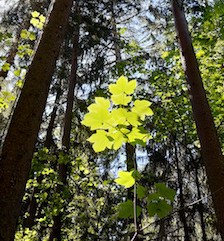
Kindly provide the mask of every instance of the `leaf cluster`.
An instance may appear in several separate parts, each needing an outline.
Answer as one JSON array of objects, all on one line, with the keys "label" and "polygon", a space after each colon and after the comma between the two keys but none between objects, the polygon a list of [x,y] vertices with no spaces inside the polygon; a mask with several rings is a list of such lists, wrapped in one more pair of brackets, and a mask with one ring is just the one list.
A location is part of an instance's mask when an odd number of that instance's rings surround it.
[{"label": "leaf cluster", "polygon": [[150,107],[151,103],[146,100],[137,100],[133,101],[133,94],[137,86],[136,80],[128,81],[127,77],[121,76],[115,84],[109,84],[109,91],[111,95],[111,99],[107,99],[102,97],[96,97],[95,102],[88,107],[89,113],[86,114],[82,123],[84,125],[90,127],[91,131],[96,131],[96,133],[92,134],[88,140],[89,142],[93,143],[93,148],[95,152],[99,152],[103,151],[107,148],[117,150],[121,147],[123,143],[130,143],[133,145],[139,144],[144,145],[151,136],[142,126],[144,120],[146,116],[154,115]]}]

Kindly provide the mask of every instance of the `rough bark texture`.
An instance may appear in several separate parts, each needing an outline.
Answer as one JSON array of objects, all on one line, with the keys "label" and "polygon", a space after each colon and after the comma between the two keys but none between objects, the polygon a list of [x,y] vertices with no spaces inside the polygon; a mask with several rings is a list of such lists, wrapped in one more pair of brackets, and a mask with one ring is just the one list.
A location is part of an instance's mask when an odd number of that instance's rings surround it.
[{"label": "rough bark texture", "polygon": [[44,30],[42,37],[30,67],[26,76],[24,86],[15,109],[2,147],[0,159],[0,241],[12,241],[14,238],[15,229],[21,206],[21,202],[24,192],[26,183],[30,169],[35,144],[48,94],[50,84],[62,40],[64,36],[64,32],[67,25],[70,12],[72,6],[73,0],[56,0],[47,25]]},{"label": "rough bark texture", "polygon": [[208,179],[209,188],[210,188],[214,205],[217,221],[217,227],[224,241],[224,207],[223,203],[224,197],[224,169],[223,158],[217,133],[209,105],[206,96],[201,77],[199,69],[188,28],[181,0],[172,0],[172,5],[175,23],[183,58],[183,64],[189,87],[189,91],[193,114],[196,125],[198,135],[200,142],[203,161],[205,166]]}]

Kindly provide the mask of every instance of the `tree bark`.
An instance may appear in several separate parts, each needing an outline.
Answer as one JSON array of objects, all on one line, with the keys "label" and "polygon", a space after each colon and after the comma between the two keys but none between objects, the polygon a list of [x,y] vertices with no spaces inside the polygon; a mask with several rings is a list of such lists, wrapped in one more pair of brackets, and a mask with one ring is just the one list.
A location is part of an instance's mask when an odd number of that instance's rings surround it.
[{"label": "tree bark", "polygon": [[[206,228],[203,212],[203,203],[201,202],[199,202],[197,208],[199,213],[201,224],[202,235],[203,241],[207,241]],[[195,169],[195,181],[197,189],[198,199],[199,201],[202,197],[201,196],[200,184],[198,174],[199,165],[196,164],[194,167]]]},{"label": "tree bark", "polygon": [[203,85],[197,61],[190,36],[186,19],[184,13],[182,0],[172,0],[173,15],[174,15],[176,29],[181,49],[183,60],[183,65],[189,87],[189,91],[193,114],[196,125],[198,135],[200,142],[203,161],[206,169],[206,173],[208,178],[208,182],[212,197],[217,220],[217,227],[224,241],[224,207],[223,203],[224,197],[224,162],[218,137],[211,112]]},{"label": "tree bark", "polygon": [[178,185],[179,191],[180,210],[179,213],[180,219],[183,225],[184,233],[184,241],[188,241],[191,240],[190,237],[189,227],[188,226],[185,212],[184,207],[185,207],[185,203],[183,189],[183,183],[182,172],[180,168],[178,154],[176,139],[174,136],[173,146],[174,144],[174,156],[176,164],[177,172]]},{"label": "tree bark", "polygon": [[56,63],[61,44],[67,24],[73,1],[74,0],[56,0],[47,25],[44,30],[43,34],[25,79],[25,83],[15,109],[2,147],[0,159],[0,241],[12,241],[14,237],[17,220],[20,212],[22,197],[23,197],[26,183],[30,169],[35,144],[48,94],[50,84]]}]

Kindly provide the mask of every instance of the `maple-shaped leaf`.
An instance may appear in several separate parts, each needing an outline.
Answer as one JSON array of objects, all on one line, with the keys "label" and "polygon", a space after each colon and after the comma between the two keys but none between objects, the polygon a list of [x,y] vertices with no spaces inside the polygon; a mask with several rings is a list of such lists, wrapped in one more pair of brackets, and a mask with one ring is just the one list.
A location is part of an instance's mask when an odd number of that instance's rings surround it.
[{"label": "maple-shaped leaf", "polygon": [[81,123],[86,126],[90,127],[91,130],[104,129],[108,129],[108,127],[106,123],[110,118],[110,116],[109,112],[103,112],[97,113],[93,112],[89,112],[84,116],[84,120]]},{"label": "maple-shaped leaf", "polygon": [[126,93],[122,93],[117,95],[113,95],[112,94],[111,99],[115,105],[124,105],[124,106],[128,105],[129,101],[130,103],[132,99],[132,97],[125,94]]},{"label": "maple-shaped leaf", "polygon": [[82,124],[91,128],[91,130],[102,129],[107,129],[110,127],[110,123],[108,126],[107,122],[110,120],[111,116],[108,109],[109,109],[110,105],[110,101],[102,97],[96,97],[95,99],[95,103],[92,104],[88,107],[89,113],[88,113],[84,116],[84,120],[81,122]]},{"label": "maple-shaped leaf", "polygon": [[91,104],[88,108],[89,112],[94,112],[99,114],[103,111],[107,111],[107,113],[110,106],[110,102],[109,100],[102,97],[96,97],[95,99],[95,103]]},{"label": "maple-shaped leaf", "polygon": [[127,112],[126,116],[127,122],[130,123],[128,124],[133,126],[136,127],[141,124],[138,119],[138,115],[136,113],[132,112],[128,111],[130,112]]},{"label": "maple-shaped leaf", "polygon": [[125,188],[129,188],[133,186],[135,184],[135,180],[133,176],[132,175],[133,171],[129,172],[127,171],[119,171],[118,174],[119,178],[115,179],[115,182],[120,185],[124,186]]},{"label": "maple-shaped leaf", "polygon": [[129,95],[134,93],[135,87],[136,89],[137,84],[136,80],[134,80],[128,81],[128,80],[125,76],[121,76],[117,81],[115,84],[110,84],[109,86],[109,90],[112,95],[119,95],[125,93]]},{"label": "maple-shaped leaf", "polygon": [[149,101],[145,100],[136,100],[134,103],[134,107],[132,108],[132,112],[136,113],[140,118],[142,120],[146,119],[145,118],[145,116],[149,116],[153,115],[153,111],[148,107],[152,104]]},{"label": "maple-shaped leaf", "polygon": [[111,117],[109,121],[110,125],[114,127],[116,127],[118,125],[128,125],[127,120],[126,122],[126,117],[123,112],[127,111],[125,110],[127,109],[119,108],[117,109],[115,109],[111,111]]},{"label": "maple-shaped leaf", "polygon": [[147,140],[151,138],[151,135],[147,133],[148,132],[142,130],[142,128],[133,128],[131,132],[127,134],[128,139],[130,143],[132,143],[136,141],[136,140],[140,140],[143,142],[141,143],[146,143]]},{"label": "maple-shaped leaf", "polygon": [[95,134],[91,135],[91,137],[87,139],[89,142],[93,143],[93,148],[95,152],[99,152],[103,151],[107,148],[109,148],[109,150],[112,146],[112,142],[108,139],[107,132],[103,130],[97,130]]},{"label": "maple-shaped leaf", "polygon": [[110,131],[108,134],[108,136],[112,138],[113,140],[113,148],[114,150],[118,150],[122,145],[122,144],[126,142],[127,140],[126,136],[120,131],[118,130],[113,130],[115,131]]}]

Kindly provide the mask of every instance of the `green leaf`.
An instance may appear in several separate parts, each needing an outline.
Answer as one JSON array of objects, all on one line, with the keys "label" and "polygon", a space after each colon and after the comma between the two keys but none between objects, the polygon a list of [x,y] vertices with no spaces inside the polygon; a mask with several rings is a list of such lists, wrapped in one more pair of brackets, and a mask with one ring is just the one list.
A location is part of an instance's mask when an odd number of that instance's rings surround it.
[{"label": "green leaf", "polygon": [[[120,204],[119,203],[118,210],[118,217],[123,218],[133,218],[134,216],[134,206],[132,201],[131,200],[127,200],[127,201]],[[136,210],[137,218],[141,213],[142,208],[141,207],[137,205],[136,208]]]},{"label": "green leaf", "polygon": [[171,212],[172,208],[165,200],[160,200],[157,202],[153,202],[149,203],[147,207],[149,215],[152,217],[157,214],[160,217],[158,218],[163,218],[165,217]]},{"label": "green leaf", "polygon": [[161,198],[160,197],[159,193],[155,192],[156,193],[152,193],[148,195],[148,201],[150,202],[157,201]]},{"label": "green leaf", "polygon": [[135,180],[133,176],[132,175],[133,171],[130,172],[126,171],[119,171],[118,176],[120,177],[116,179],[115,178],[115,182],[120,185],[124,186],[125,188],[129,188],[133,186],[135,184]]},{"label": "green leaf", "polygon": [[21,79],[17,81],[16,84],[17,87],[22,88],[23,84],[23,79],[22,81]]},{"label": "green leaf", "polygon": [[25,29],[23,29],[20,34],[20,37],[23,39],[28,39],[29,35],[29,32]]},{"label": "green leaf", "polygon": [[156,183],[155,185],[157,189],[159,194],[160,194],[160,196],[171,201],[175,201],[174,200],[176,193],[174,190],[168,187],[163,183]]},{"label": "green leaf", "polygon": [[18,69],[14,71],[14,75],[17,77],[19,77],[21,72],[21,69]]},{"label": "green leaf", "polygon": [[135,113],[139,116],[141,120],[144,120],[145,118],[145,116],[149,116],[153,115],[153,111],[148,107],[152,104],[148,101],[144,100],[136,100],[134,103],[134,107],[132,109],[133,112]]},{"label": "green leaf", "polygon": [[146,191],[145,187],[142,186],[138,184],[137,187],[137,197],[140,199],[144,198],[146,195]]},{"label": "green leaf", "polygon": [[5,62],[2,67],[2,70],[5,72],[9,70],[10,68],[10,64],[6,62]]},{"label": "green leaf", "polygon": [[95,152],[99,152],[103,151],[107,148],[109,148],[109,150],[112,146],[112,142],[108,139],[107,134],[107,132],[103,130],[97,130],[95,134],[91,135],[91,137],[87,139],[89,142],[93,143],[93,148]]},{"label": "green leaf", "polygon": [[30,32],[29,37],[30,40],[32,41],[36,40],[36,36],[34,32]]}]

